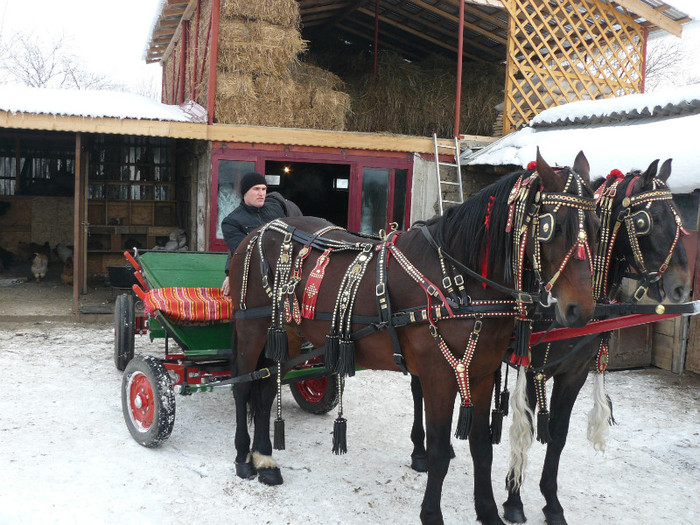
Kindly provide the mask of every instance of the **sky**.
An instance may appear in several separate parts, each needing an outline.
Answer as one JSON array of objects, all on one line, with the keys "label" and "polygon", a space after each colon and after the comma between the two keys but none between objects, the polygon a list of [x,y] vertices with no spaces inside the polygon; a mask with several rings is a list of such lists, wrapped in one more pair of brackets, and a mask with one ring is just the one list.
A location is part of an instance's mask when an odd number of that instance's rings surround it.
[{"label": "sky", "polygon": [[[6,38],[18,32],[30,33],[38,38],[62,37],[82,59],[88,70],[107,75],[122,84],[137,88],[146,85],[152,87],[158,99],[160,91],[161,69],[159,64],[146,65],[144,58],[144,53],[151,29],[164,0],[123,0],[117,4],[103,0],[0,0],[0,35]],[[685,26],[683,41],[687,41],[689,61],[693,62],[690,67],[697,70],[700,77],[700,53],[693,52],[700,48],[700,21]],[[700,20],[700,0],[668,0],[674,7]]]},{"label": "sky", "polygon": [[30,33],[38,38],[49,37],[64,37],[66,42],[83,61],[88,70],[104,74],[122,84],[133,86],[154,82],[160,95],[161,68],[159,64],[146,65],[144,53],[153,24],[163,0],[122,0],[117,3],[100,0],[0,0],[0,35],[6,38],[18,32]]}]

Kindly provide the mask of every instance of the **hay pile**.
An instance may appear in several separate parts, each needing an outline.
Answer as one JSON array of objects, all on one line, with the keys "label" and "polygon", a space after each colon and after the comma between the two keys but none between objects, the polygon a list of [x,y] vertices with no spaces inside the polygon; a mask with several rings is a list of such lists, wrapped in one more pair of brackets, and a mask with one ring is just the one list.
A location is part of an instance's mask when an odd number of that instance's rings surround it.
[{"label": "hay pile", "polygon": [[[352,112],[347,118],[346,130],[369,132],[385,132],[423,136],[430,136],[434,132],[444,137],[453,136],[456,80],[456,64],[451,60],[441,57],[432,56],[420,62],[411,62],[391,51],[380,52],[378,58],[377,79],[373,78],[373,56],[361,53],[350,56],[347,50],[328,49],[307,58],[324,67],[335,70],[342,78],[349,93]],[[501,64],[464,63],[460,115],[460,132],[466,134],[491,135],[498,113],[495,106],[502,101],[505,72]]]},{"label": "hay pile", "polygon": [[343,130],[350,96],[341,91],[342,83],[338,77],[326,71],[299,63],[297,56],[307,48],[299,32],[299,8],[296,0],[222,0],[219,36],[219,52],[217,66],[217,92],[215,120],[220,123]]}]

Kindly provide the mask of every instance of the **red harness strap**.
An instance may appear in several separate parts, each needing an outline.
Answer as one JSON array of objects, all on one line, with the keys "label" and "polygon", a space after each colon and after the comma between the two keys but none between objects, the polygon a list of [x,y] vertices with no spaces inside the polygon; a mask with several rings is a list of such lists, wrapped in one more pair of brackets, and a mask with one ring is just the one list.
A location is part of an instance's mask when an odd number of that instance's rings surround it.
[{"label": "red harness strap", "polygon": [[301,317],[307,319],[314,319],[316,303],[321,284],[325,274],[325,270],[329,262],[331,248],[327,248],[318,258],[314,268],[307,279],[302,300],[301,313]]}]

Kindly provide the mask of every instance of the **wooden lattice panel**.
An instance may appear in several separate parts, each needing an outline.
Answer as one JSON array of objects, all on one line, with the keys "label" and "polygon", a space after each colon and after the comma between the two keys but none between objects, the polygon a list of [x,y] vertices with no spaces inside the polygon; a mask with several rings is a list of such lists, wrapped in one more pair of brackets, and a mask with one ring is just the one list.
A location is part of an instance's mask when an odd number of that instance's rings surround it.
[{"label": "wooden lattice panel", "polygon": [[603,0],[502,0],[510,16],[509,26],[506,83],[503,125],[504,135],[518,128],[544,109],[577,100],[608,98],[639,92],[643,76],[645,31],[627,12]]}]

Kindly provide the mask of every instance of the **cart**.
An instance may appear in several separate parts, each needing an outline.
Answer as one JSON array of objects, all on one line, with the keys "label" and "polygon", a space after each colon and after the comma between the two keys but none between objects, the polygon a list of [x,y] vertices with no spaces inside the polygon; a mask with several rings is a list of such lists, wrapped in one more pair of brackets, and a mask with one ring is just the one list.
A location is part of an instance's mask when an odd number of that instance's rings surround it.
[{"label": "cart", "polygon": [[[218,294],[223,278],[223,270],[227,255],[219,252],[135,251],[134,256],[125,251],[125,256],[135,270],[134,274],[140,285],[133,285],[134,294],[122,294],[117,297],[114,310],[115,320],[114,361],[116,367],[124,372],[122,383],[122,407],[126,424],[133,438],[144,447],[155,447],[171,435],[175,419],[175,393],[190,395],[196,392],[206,392],[221,387],[232,388],[226,381],[231,378],[230,365],[233,331],[230,309],[216,305],[206,321],[182,319],[192,316],[186,310]],[[339,378],[335,375],[328,375],[321,358],[317,356],[302,361],[283,376],[282,382],[288,384],[295,400],[304,411],[323,415],[338,404]],[[164,359],[148,355],[134,355],[135,334],[148,335],[150,340],[165,339]],[[190,303],[179,303],[180,312],[149,308],[154,298],[174,289],[180,294],[197,300]],[[143,315],[135,315],[137,299],[146,303]],[[301,353],[315,354],[309,344],[304,346]]]}]

